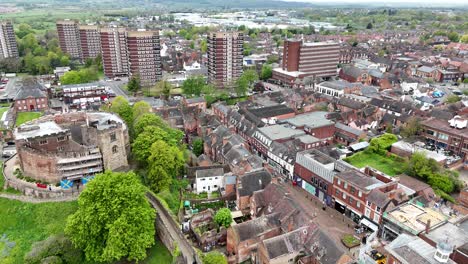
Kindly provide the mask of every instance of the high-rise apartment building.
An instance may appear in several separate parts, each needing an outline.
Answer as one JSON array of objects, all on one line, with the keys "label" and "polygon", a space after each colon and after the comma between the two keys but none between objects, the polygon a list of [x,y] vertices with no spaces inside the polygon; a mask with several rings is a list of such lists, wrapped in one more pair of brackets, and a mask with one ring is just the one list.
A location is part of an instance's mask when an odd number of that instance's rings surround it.
[{"label": "high-rise apartment building", "polygon": [[95,59],[101,52],[101,48],[100,31],[98,25],[79,25],[79,30],[80,42],[82,54],[82,60],[84,61],[89,58]]},{"label": "high-rise apartment building", "polygon": [[243,32],[216,32],[208,34],[208,81],[213,84],[219,87],[225,87],[233,84],[242,73],[243,53]]},{"label": "high-rise apartment building", "polygon": [[127,31],[123,28],[115,28],[112,27],[108,28],[104,28],[100,29],[100,34],[102,57],[104,72],[105,76],[112,78],[118,76],[125,76],[129,75],[129,60],[127,46]]},{"label": "high-rise apartment building", "polygon": [[0,55],[0,59],[9,58],[15,58],[19,57],[17,44],[15,34],[12,23],[9,21],[3,21],[5,22],[0,22],[0,49],[1,47]]},{"label": "high-rise apartment building", "polygon": [[154,84],[161,79],[162,75],[161,68],[159,31],[129,31],[127,34],[127,42],[130,70],[130,75],[138,74],[143,86]]},{"label": "high-rise apartment building", "polygon": [[340,54],[340,47],[339,43],[333,42],[315,42],[307,43],[300,40],[285,40],[284,43],[282,63],[281,68],[277,68],[273,70],[273,78],[281,81],[285,83],[293,84],[296,79],[301,79],[305,77],[321,77],[325,78],[337,75],[337,66],[339,62]]},{"label": "high-rise apartment building", "polygon": [[82,59],[82,54],[80,38],[79,26],[77,21],[73,20],[66,19],[64,20],[57,20],[56,24],[59,40],[60,47],[62,51],[70,55],[71,58],[76,59]]}]

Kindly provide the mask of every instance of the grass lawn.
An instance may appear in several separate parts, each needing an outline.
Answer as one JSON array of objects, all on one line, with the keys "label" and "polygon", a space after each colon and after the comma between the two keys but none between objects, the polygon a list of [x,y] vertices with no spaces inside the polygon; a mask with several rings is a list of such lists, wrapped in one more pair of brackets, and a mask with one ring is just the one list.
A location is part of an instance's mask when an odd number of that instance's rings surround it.
[{"label": "grass lawn", "polygon": [[4,264],[23,263],[24,255],[30,250],[32,243],[46,239],[49,235],[63,232],[67,217],[77,210],[77,202],[71,202],[49,203],[34,204],[0,198],[0,235],[6,234],[8,241],[17,243],[10,252],[8,257],[0,258],[0,263]]},{"label": "grass lawn", "polygon": [[147,264],[169,264],[173,263],[172,261],[173,257],[169,251],[159,239],[156,239],[155,244],[147,253],[148,257],[143,261],[140,263]]},{"label": "grass lawn", "polygon": [[346,247],[350,247],[349,248],[359,245],[360,243],[359,239],[350,234],[347,234],[343,236],[342,241]]},{"label": "grass lawn", "polygon": [[16,126],[18,126],[24,123],[40,117],[44,114],[41,112],[19,112],[17,115],[16,122]]},{"label": "grass lawn", "polygon": [[366,167],[364,166],[369,166],[373,168],[381,171],[390,176],[394,176],[398,174],[402,173],[402,167],[403,163],[395,160],[393,158],[381,155],[374,153],[368,153],[364,151],[357,153],[352,156],[345,159],[349,163],[359,168]]},{"label": "grass lawn", "polygon": [[8,107],[1,107],[0,110],[0,120],[1,118],[5,112],[10,108]]},{"label": "grass lawn", "polygon": [[[157,96],[161,95],[162,91],[161,89],[157,89],[154,85],[153,87],[147,88],[142,88],[141,90],[145,96]],[[171,90],[171,95],[175,95],[182,94],[182,89],[180,88],[174,88],[172,89]],[[126,87],[125,88],[126,90]]]}]

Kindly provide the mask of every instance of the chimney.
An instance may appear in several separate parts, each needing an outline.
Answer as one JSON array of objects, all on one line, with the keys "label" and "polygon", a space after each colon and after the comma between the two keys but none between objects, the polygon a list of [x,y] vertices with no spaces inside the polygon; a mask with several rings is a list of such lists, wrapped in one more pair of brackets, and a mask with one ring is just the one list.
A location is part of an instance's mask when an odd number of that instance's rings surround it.
[{"label": "chimney", "polygon": [[431,225],[431,221],[429,218],[427,221],[425,230],[426,234],[429,234],[430,229]]}]

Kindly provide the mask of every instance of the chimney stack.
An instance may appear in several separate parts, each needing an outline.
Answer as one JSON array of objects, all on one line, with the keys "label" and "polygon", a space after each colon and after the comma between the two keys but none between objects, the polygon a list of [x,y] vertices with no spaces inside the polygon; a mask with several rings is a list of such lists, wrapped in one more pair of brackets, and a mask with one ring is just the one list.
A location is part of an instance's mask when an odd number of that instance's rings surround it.
[{"label": "chimney stack", "polygon": [[431,221],[432,220],[428,219],[426,225],[426,229],[425,230],[426,234],[429,234],[430,229],[431,225]]}]

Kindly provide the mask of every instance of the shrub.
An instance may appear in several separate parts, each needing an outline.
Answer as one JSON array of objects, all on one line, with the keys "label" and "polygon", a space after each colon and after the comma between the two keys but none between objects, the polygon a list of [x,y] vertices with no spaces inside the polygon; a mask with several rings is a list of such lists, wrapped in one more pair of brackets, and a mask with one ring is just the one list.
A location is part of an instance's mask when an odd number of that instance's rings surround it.
[{"label": "shrub", "polygon": [[32,247],[30,252],[25,256],[25,264],[54,263],[67,263],[74,264],[83,263],[84,256],[80,250],[75,248],[72,244],[70,240],[63,234],[51,236],[45,240],[34,243]]}]

